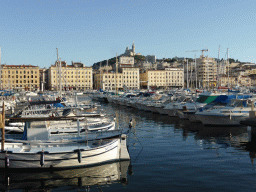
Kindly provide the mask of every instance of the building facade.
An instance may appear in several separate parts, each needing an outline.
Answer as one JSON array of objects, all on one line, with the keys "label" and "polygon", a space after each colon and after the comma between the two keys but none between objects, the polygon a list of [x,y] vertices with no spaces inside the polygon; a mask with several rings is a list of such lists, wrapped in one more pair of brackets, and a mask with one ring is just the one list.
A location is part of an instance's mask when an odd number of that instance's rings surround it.
[{"label": "building facade", "polygon": [[148,55],[145,57],[146,61],[146,62],[153,63],[157,62],[156,61],[156,56],[154,55]]},{"label": "building facade", "polygon": [[130,89],[138,89],[140,88],[139,81],[139,68],[128,67],[124,67],[122,68],[121,69],[122,73],[118,72],[119,73],[113,72],[105,72],[97,71],[94,76],[94,81],[95,87],[96,89],[111,90]]},{"label": "building facade", "polygon": [[38,66],[26,65],[2,65],[1,68],[1,86],[0,84],[1,89],[6,89],[21,90],[38,91],[40,86],[40,79],[39,68]]},{"label": "building facade", "polygon": [[184,72],[182,68],[166,68],[163,70],[147,70],[145,73],[141,73],[140,75],[140,79],[142,87],[146,88],[170,88],[183,87],[184,85]]},{"label": "building facade", "polygon": [[200,87],[207,88],[216,86],[217,70],[217,63],[214,58],[209,57],[205,57],[201,56],[198,60],[197,58],[197,75],[199,86]]},{"label": "building facade", "polygon": [[[73,63],[72,61],[72,65],[69,65],[64,61],[60,62],[57,62],[49,68],[48,73],[48,86],[50,90],[55,90],[57,91],[61,89],[64,90],[85,90],[92,89],[93,87],[93,74],[92,67],[85,67],[84,64],[80,63]],[[61,65],[58,64],[61,63]]]}]

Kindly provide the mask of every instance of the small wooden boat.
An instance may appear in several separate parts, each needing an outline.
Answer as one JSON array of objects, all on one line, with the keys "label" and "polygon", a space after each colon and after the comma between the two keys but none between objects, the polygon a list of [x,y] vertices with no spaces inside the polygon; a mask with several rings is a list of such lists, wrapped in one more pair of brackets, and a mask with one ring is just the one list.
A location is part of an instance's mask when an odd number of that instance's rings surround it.
[{"label": "small wooden boat", "polygon": [[0,150],[0,168],[11,169],[53,169],[51,170],[68,169],[77,168],[87,166],[91,166],[103,163],[122,160],[129,160],[130,158],[129,154],[127,150],[126,141],[126,135],[122,135],[121,137],[116,139],[110,140],[100,140],[89,142],[75,142],[71,140],[53,141],[41,142],[37,140],[26,141],[22,140],[11,140],[4,143],[4,150]]}]

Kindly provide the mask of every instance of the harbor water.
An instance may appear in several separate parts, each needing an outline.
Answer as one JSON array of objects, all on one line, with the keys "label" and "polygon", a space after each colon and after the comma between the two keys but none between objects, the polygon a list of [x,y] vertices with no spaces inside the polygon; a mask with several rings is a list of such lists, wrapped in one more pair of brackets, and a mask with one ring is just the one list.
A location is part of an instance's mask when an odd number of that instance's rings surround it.
[{"label": "harbor water", "polygon": [[[129,139],[128,148],[131,159],[126,172],[126,179],[119,181],[109,178],[107,183],[101,183],[85,186],[79,185],[79,180],[75,183],[78,185],[59,185],[61,179],[50,179],[50,182],[43,179],[38,181],[40,191],[141,191],[231,191],[254,191],[256,188],[256,171],[254,163],[256,150],[255,140],[254,136],[256,131],[252,128],[248,127],[205,127],[201,124],[197,123],[192,123],[187,120],[183,120],[165,115],[156,114],[122,106],[116,105],[112,103],[101,103],[101,112],[107,116],[116,116],[116,122],[121,127],[128,127],[130,121],[132,118],[133,126],[129,134]],[[5,189],[9,191],[34,191],[33,182],[30,189],[25,183],[13,185],[11,176]],[[31,182],[31,180],[26,180],[22,182]],[[79,101],[86,98],[80,97]],[[86,177],[87,180],[92,178]],[[64,180],[64,183],[69,181]]]}]

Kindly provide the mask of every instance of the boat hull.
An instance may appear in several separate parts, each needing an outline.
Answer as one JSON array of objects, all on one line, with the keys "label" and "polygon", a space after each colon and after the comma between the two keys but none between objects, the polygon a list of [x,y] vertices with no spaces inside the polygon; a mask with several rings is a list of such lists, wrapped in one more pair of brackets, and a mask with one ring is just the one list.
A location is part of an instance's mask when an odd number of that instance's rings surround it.
[{"label": "boat hull", "polygon": [[205,126],[241,126],[240,121],[244,120],[247,117],[241,116],[232,116],[230,117],[229,115],[227,116],[207,115],[196,115],[198,120],[202,122]]},{"label": "boat hull", "polygon": [[129,160],[130,158],[127,150],[126,143],[126,136],[122,136],[121,138],[115,139],[108,143],[104,145],[97,147],[88,149],[86,143],[81,144],[81,143],[70,146],[69,144],[68,148],[59,144],[49,142],[45,144],[32,144],[28,145],[23,143],[5,143],[5,151],[1,151],[0,156],[0,168],[13,169],[29,169],[33,168],[48,169],[66,169],[77,168],[87,166],[91,166],[118,160]]}]

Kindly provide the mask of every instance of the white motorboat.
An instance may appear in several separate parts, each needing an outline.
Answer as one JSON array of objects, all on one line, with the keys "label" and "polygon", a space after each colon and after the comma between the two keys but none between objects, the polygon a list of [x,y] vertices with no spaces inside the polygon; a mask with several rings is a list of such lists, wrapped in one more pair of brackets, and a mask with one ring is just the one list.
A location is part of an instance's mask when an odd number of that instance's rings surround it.
[{"label": "white motorboat", "polygon": [[248,103],[248,99],[233,99],[232,101],[225,106],[220,106],[216,105],[208,109],[203,110],[199,110],[196,114],[197,118],[206,126],[241,126],[240,121],[244,120],[249,117],[249,113],[251,110],[251,103]]},{"label": "white motorboat", "polygon": [[197,97],[199,98],[192,98],[185,103],[179,103],[181,104],[177,106],[176,111],[177,115],[182,119],[188,119],[192,122],[197,122],[200,121],[196,119],[196,115],[195,114],[198,110],[198,109],[202,108],[208,104],[212,102],[219,96],[225,94],[220,93],[204,92]]}]

